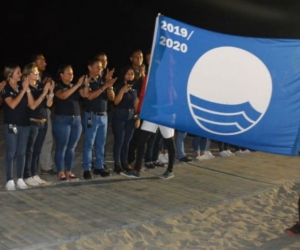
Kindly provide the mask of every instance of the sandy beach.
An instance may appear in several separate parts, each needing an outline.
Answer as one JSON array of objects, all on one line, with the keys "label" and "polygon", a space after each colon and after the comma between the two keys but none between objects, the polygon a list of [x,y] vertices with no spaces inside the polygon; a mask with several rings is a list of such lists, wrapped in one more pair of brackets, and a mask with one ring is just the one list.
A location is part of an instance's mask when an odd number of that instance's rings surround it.
[{"label": "sandy beach", "polygon": [[256,193],[250,196],[222,203],[212,207],[193,209],[179,213],[174,215],[170,215],[163,219],[136,225],[122,230],[110,232],[103,234],[96,234],[53,248],[45,248],[49,249],[137,249],[147,249],[151,250],[158,249],[188,249],[211,250],[221,250],[234,249],[238,250],[247,249],[282,249],[286,250],[291,249],[300,249],[300,237],[293,237],[284,233],[285,228],[292,225],[297,218],[297,209],[296,202],[298,198],[299,183],[290,182],[271,189]]},{"label": "sandy beach", "polygon": [[[297,202],[300,189],[299,180],[299,158],[256,152],[228,157],[219,157],[217,150],[213,145],[212,151],[217,158],[203,161],[193,161],[186,164],[177,161],[174,168],[175,178],[164,180],[157,177],[166,170],[159,168],[141,172],[142,179],[131,179],[115,174],[108,178],[96,177],[92,180],[87,181],[82,178],[82,161],[81,156],[83,141],[80,140],[76,153],[74,172],[81,179],[77,182],[61,183],[53,176],[41,176],[48,183],[42,187],[7,192],[4,188],[5,178],[5,168],[0,168],[0,179],[2,184],[0,190],[1,201],[0,226],[0,250],[12,249],[83,250],[89,249],[120,250],[182,250],[186,249],[197,250],[265,250],[292,250],[300,249],[300,236],[293,237],[284,232],[285,228],[292,226],[298,218],[297,209]],[[191,158],[193,154],[190,144],[191,138],[186,139],[186,152]],[[107,155],[109,168],[113,166],[110,148]],[[0,146],[4,147],[4,140],[0,140]],[[0,160],[4,162],[4,155],[0,155]],[[112,145],[110,136],[108,145]]]}]

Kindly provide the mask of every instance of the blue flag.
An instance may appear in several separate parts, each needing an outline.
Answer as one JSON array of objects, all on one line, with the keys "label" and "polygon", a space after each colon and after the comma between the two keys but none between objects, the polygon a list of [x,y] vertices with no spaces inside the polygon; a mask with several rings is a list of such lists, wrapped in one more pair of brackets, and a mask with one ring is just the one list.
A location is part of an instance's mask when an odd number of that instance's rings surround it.
[{"label": "blue flag", "polygon": [[299,137],[300,115],[300,40],[292,39],[272,39],[232,36],[202,29],[159,15],[156,20],[156,25],[152,48],[152,55],[146,91],[141,112],[141,118],[159,124],[174,128],[178,130],[243,147],[271,153],[289,155],[298,155],[300,148]]}]

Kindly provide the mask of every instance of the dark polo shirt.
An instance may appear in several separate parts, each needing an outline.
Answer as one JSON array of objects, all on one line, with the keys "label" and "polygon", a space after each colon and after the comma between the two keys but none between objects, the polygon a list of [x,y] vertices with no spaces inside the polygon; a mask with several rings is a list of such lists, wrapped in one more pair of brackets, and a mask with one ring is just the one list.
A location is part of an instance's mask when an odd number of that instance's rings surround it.
[{"label": "dark polo shirt", "polygon": [[[128,92],[124,93],[122,98],[119,104],[115,106],[117,107],[115,108],[122,109],[134,109],[135,99],[136,101],[137,95],[137,91],[135,89],[131,88]],[[118,94],[120,90],[124,85],[124,83],[119,83],[116,87],[115,92],[116,96]]]},{"label": "dark polo shirt", "polygon": [[4,101],[4,124],[15,124],[21,126],[30,126],[29,113],[27,94],[25,93],[23,97],[19,103],[15,108],[16,109],[11,109],[7,103],[5,101],[6,98],[11,97],[14,99],[19,95],[22,89],[22,86],[19,82],[18,86],[18,90],[16,91],[11,87],[9,83],[7,83],[3,90],[2,89],[1,95]]},{"label": "dark polo shirt", "polygon": [[[79,87],[74,93],[67,98],[65,99],[61,99],[55,96],[54,95],[54,100],[55,110],[54,114],[59,115],[63,115],[80,116],[80,107],[79,102],[80,100]],[[57,83],[55,87],[54,92],[55,93],[59,90],[67,90],[71,88],[74,84],[73,83],[67,84],[65,84],[61,81]]]},{"label": "dark polo shirt", "polygon": [[[47,113],[46,109],[47,109],[46,103],[47,101],[46,96],[43,100],[35,110],[31,110],[31,108],[29,112],[29,116],[30,118],[41,119],[46,119],[47,117]],[[29,86],[34,100],[37,100],[43,92],[44,85],[40,82],[38,82],[36,88]]]},{"label": "dark polo shirt", "polygon": [[[84,108],[86,111],[97,112],[106,112],[107,110],[107,102],[108,98],[106,90],[105,90],[97,97],[92,100],[88,100],[86,97],[84,100]],[[99,77],[100,78],[96,79],[93,78],[90,83],[90,88],[91,92],[92,92],[99,89],[103,87],[104,84],[101,78]]]}]

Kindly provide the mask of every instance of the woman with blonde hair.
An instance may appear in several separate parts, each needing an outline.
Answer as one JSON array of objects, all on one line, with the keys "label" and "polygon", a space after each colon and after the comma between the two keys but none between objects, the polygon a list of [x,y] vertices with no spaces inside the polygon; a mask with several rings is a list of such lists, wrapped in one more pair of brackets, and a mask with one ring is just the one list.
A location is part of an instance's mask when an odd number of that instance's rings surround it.
[{"label": "woman with blonde hair", "polygon": [[[5,67],[4,71],[4,75],[6,82],[6,84],[1,93],[4,103],[4,133],[7,150],[6,161],[5,159],[6,173],[6,189],[10,191],[16,190],[16,187],[20,189],[27,189],[28,187],[23,179],[23,174],[25,165],[26,149],[30,129],[29,110],[28,106],[33,108],[34,101],[30,91],[28,77],[24,77],[21,84],[20,82],[21,78],[21,68],[17,65],[10,65]],[[17,172],[17,180],[16,185],[13,178],[13,172],[14,160],[16,160]]]},{"label": "woman with blonde hair", "polygon": [[39,162],[39,158],[47,130],[47,108],[52,106],[54,94],[53,93],[54,85],[54,81],[49,78],[45,84],[38,81],[39,77],[39,73],[37,65],[34,63],[30,63],[23,68],[22,77],[28,77],[29,84],[29,88],[34,99],[34,104],[32,108],[29,112],[30,124],[30,129],[26,152],[26,162],[25,166],[24,175],[25,183],[30,186],[37,186],[46,182],[37,175]]}]

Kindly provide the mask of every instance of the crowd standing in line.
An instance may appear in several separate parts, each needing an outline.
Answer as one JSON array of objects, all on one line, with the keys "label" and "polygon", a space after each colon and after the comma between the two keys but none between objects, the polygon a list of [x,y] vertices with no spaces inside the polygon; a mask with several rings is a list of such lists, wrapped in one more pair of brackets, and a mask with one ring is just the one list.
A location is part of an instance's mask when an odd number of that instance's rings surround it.
[{"label": "crowd standing in line", "polygon": [[[87,62],[88,74],[81,76],[77,82],[73,83],[74,74],[72,66],[67,64],[60,66],[55,81],[46,71],[46,61],[43,54],[37,54],[32,57],[32,62],[26,65],[21,74],[21,67],[17,65],[9,65],[4,68],[4,81],[0,83],[0,103],[4,108],[4,131],[7,153],[5,161],[6,177],[6,187],[9,191],[42,185],[46,182],[38,174],[40,166],[40,174],[56,175],[59,181],[78,180],[79,178],[72,173],[75,155],[75,149],[82,134],[84,135],[84,146],[82,154],[83,164],[83,178],[87,180],[92,179],[94,175],[109,177],[112,173],[105,163],[106,142],[108,127],[111,122],[114,139],[113,149],[114,167],[113,172],[132,178],[140,178],[140,172],[144,161],[144,166],[149,169],[163,167],[167,162],[168,168],[159,178],[168,179],[174,177],[173,169],[176,156],[176,149],[174,139],[175,133],[174,129],[163,126],[146,121],[140,120],[139,114],[146,88],[147,78],[145,73],[150,60],[150,53],[146,54],[147,63],[143,65],[143,54],[141,50],[134,50],[130,56],[131,65],[124,68],[120,78],[114,77],[115,70],[107,68],[107,55],[101,52]],[[195,153],[195,160],[206,160],[214,158],[210,150],[210,139],[194,136],[193,145]],[[184,148],[184,140],[186,132],[177,131],[177,159],[181,162],[188,162],[192,160],[185,155]],[[220,156],[229,156],[229,145],[219,141]],[[248,149],[236,147],[236,152],[243,153],[249,153]],[[14,161],[17,168],[17,179],[15,183],[13,171]],[[55,140],[54,160],[53,162],[52,147]]]}]

